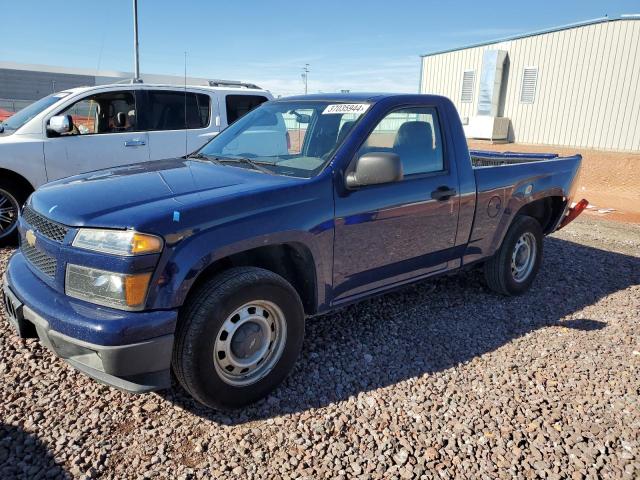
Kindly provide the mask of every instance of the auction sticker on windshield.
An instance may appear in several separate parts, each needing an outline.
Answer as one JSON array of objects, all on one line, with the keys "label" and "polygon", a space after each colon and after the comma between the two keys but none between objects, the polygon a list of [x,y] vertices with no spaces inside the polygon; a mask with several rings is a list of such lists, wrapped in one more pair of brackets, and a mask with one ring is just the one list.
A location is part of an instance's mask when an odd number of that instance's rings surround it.
[{"label": "auction sticker on windshield", "polygon": [[323,114],[346,114],[350,113],[355,114],[361,114],[365,113],[370,106],[370,104],[331,104],[324,109]]}]

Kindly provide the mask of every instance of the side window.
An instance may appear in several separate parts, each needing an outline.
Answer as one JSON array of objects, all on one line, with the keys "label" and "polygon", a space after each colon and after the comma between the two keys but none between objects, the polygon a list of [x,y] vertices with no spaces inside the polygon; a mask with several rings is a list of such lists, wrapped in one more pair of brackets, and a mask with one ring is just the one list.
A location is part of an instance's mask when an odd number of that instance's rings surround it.
[{"label": "side window", "polygon": [[416,107],[394,111],[383,118],[378,124],[360,149],[358,155],[370,152],[392,152],[399,155],[403,166],[404,176],[444,170],[444,164],[441,132],[436,111],[434,107]]},{"label": "side window", "polygon": [[226,95],[226,101],[227,121],[229,125],[247,113],[268,100],[266,97],[254,95]]},{"label": "side window", "polygon": [[209,125],[211,106],[211,100],[209,96],[205,94],[197,94],[189,92],[169,91],[148,91],[149,111],[147,112],[148,124],[148,130],[182,130],[186,128],[191,129],[203,128]]},{"label": "side window", "polygon": [[57,115],[70,115],[73,120],[74,129],[65,135],[82,135],[127,132],[136,130],[136,106],[133,92],[112,92],[90,96],[78,101]]}]

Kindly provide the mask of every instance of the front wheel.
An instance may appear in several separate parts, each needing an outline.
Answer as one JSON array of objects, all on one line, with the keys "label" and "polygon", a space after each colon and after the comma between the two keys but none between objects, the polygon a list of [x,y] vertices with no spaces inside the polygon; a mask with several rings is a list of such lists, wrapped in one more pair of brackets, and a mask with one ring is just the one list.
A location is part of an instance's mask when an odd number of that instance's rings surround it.
[{"label": "front wheel", "polygon": [[17,225],[20,208],[26,199],[26,195],[21,190],[10,184],[10,182],[0,180],[0,247],[15,244],[17,240]]},{"label": "front wheel", "polygon": [[293,367],[301,349],[304,332],[304,313],[301,301],[296,291],[284,278],[270,271],[253,267],[238,267],[226,271],[203,284],[184,306],[177,331],[172,364],[176,376],[186,391],[203,404],[213,408],[237,408],[256,401],[265,396],[285,379]]},{"label": "front wheel", "polygon": [[541,227],[538,221],[528,216],[518,216],[509,228],[501,246],[494,256],[485,263],[484,270],[486,283],[492,290],[505,295],[518,295],[529,289],[536,276],[541,264],[543,244],[542,240],[543,236]]}]

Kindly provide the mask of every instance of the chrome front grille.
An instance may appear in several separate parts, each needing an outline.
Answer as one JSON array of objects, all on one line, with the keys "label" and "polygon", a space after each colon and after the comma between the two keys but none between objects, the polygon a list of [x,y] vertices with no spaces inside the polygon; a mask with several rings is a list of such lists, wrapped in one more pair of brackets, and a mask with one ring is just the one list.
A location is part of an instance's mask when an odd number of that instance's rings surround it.
[{"label": "chrome front grille", "polygon": [[57,262],[56,258],[52,257],[23,241],[21,246],[21,250],[26,259],[35,267],[46,275],[52,278],[55,276],[57,266]]},{"label": "chrome front grille", "polygon": [[70,228],[52,221],[39,214],[29,207],[25,206],[22,213],[23,221],[30,225],[33,229],[38,231],[42,235],[50,239],[59,243],[62,243]]}]

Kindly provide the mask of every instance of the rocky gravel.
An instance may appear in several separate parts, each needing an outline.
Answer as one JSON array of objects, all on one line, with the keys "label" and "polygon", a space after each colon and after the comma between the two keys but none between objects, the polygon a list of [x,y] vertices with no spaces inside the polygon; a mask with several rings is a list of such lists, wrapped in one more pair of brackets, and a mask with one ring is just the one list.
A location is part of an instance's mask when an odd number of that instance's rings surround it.
[{"label": "rocky gravel", "polygon": [[[640,226],[618,224],[584,217],[546,240],[544,265],[530,293],[517,298],[503,298],[487,291],[478,270],[423,283],[309,321],[302,357],[291,376],[274,394],[254,406],[230,413],[212,412],[196,404],[178,387],[156,394],[133,396],[99,384],[72,369],[33,340],[20,341],[0,318],[0,478],[403,478],[517,478],[640,478]],[[12,252],[0,249],[0,272]]]}]

